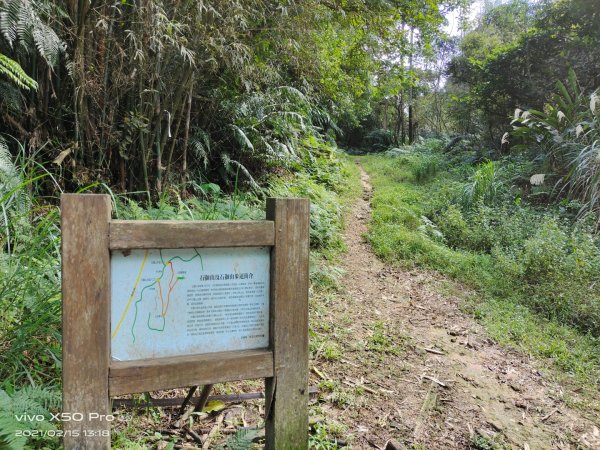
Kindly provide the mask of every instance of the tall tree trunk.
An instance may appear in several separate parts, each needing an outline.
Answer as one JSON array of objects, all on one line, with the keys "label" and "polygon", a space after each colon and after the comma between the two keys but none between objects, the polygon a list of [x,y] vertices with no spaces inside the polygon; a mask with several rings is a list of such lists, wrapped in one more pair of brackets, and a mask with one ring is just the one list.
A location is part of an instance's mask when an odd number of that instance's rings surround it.
[{"label": "tall tree trunk", "polygon": [[410,35],[410,41],[409,64],[409,72],[411,79],[409,90],[408,115],[408,136],[409,144],[412,144],[414,141],[414,128],[413,105],[414,101],[413,84],[413,56],[414,48],[413,50],[414,38],[414,30],[415,29],[411,28]]},{"label": "tall tree trunk", "polygon": [[405,140],[404,117],[404,111],[403,92],[401,91],[396,97],[395,110],[396,108],[396,121],[394,135],[394,140],[396,145],[403,145]]},{"label": "tall tree trunk", "polygon": [[190,90],[188,98],[186,118],[183,145],[182,172],[182,176],[181,181],[183,186],[187,183],[188,177],[187,152],[189,140],[190,123],[191,119],[192,102],[193,80],[190,84]]},{"label": "tall tree trunk", "polygon": [[386,97],[384,100],[384,114],[383,129],[387,131],[388,131],[388,100]]},{"label": "tall tree trunk", "polygon": [[400,139],[400,145],[404,145],[406,142],[405,118],[404,113],[405,104],[404,103],[404,94],[402,89],[397,98],[396,111],[397,109],[397,129],[399,129]]},{"label": "tall tree trunk", "polygon": [[413,113],[413,105],[409,103],[408,110],[408,141],[411,145],[414,141],[415,127]]}]

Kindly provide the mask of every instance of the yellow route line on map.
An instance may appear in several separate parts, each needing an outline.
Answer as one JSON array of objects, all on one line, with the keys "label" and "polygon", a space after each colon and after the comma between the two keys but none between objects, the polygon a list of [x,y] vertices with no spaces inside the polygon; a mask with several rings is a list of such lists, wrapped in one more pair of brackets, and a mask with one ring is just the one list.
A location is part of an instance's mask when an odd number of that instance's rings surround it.
[{"label": "yellow route line on map", "polygon": [[136,290],[142,275],[143,271],[149,252],[150,251],[146,250],[144,256],[144,258],[142,262],[141,267],[136,280],[130,296],[127,303],[124,311],[111,336],[111,339],[113,339],[118,331],[129,309]]}]

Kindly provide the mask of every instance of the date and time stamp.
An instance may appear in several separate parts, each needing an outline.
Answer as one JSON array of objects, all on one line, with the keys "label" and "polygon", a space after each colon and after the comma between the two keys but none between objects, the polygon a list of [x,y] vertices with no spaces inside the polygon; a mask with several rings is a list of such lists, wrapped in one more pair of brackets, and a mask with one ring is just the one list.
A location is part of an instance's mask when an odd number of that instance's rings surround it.
[{"label": "date and time stamp", "polygon": [[110,437],[110,430],[103,430],[85,429],[81,430],[77,429],[73,430],[49,429],[23,429],[15,431],[15,437],[38,438],[52,438],[75,437]]},{"label": "date and time stamp", "polygon": [[[117,416],[110,414],[106,414],[90,413],[86,414],[78,413],[56,413],[49,416],[38,414],[33,415],[29,414],[23,414],[15,415],[15,421],[23,423],[24,428],[15,430],[15,437],[34,438],[53,438],[76,437],[110,437],[110,431],[103,426],[95,429],[92,424],[95,423],[110,423],[117,420]],[[119,422],[123,420],[127,421],[133,418],[129,415],[118,415]],[[57,428],[56,425],[67,422],[71,424],[65,429]],[[74,423],[81,423],[82,429],[72,425]],[[34,423],[40,423],[40,428],[31,427]]]}]

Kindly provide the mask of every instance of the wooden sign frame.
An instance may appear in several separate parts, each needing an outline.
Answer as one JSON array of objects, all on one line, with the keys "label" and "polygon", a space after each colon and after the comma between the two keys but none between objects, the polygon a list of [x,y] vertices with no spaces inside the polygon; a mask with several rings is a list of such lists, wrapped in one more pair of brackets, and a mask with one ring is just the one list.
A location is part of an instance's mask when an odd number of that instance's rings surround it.
[{"label": "wooden sign frame", "polygon": [[[110,449],[111,398],[118,395],[240,380],[265,378],[266,449],[308,449],[308,310],[309,200],[273,198],[267,200],[266,221],[127,221],[111,219],[111,203],[109,195],[87,194],[62,194],[61,201],[63,324],[63,432],[65,449]],[[269,347],[265,349],[233,351],[131,361],[114,361],[110,354],[110,256],[112,250],[236,247],[253,247],[271,246]]]}]

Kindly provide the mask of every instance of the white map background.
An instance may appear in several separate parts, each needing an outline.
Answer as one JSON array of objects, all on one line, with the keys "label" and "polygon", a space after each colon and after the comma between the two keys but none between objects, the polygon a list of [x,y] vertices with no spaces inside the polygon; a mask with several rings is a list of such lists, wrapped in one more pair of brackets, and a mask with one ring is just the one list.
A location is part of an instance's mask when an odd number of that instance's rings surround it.
[{"label": "white map background", "polygon": [[268,347],[270,249],[266,247],[254,248],[236,248],[114,251],[111,258],[111,354],[113,359],[120,361]]}]

